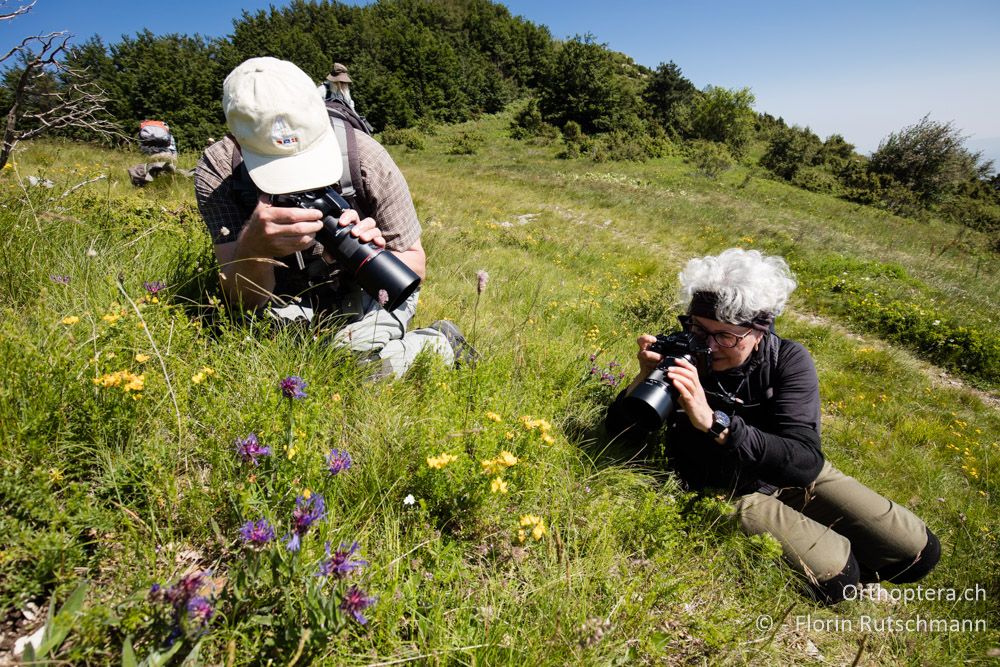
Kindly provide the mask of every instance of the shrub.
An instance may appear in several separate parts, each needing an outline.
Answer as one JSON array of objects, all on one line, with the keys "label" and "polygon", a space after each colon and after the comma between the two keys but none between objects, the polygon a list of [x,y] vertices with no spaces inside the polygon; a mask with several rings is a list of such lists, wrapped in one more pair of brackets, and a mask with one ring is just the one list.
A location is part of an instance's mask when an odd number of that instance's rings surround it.
[{"label": "shrub", "polygon": [[716,178],[723,172],[731,168],[734,160],[724,144],[711,141],[697,140],[688,142],[686,149],[686,159],[698,169],[699,173],[709,178]]},{"label": "shrub", "polygon": [[661,129],[659,135],[641,131],[630,131],[623,129],[619,129],[598,136],[594,140],[592,146],[588,148],[592,158],[595,162],[618,161],[627,161],[642,162],[648,159],[664,156],[669,146],[669,141]]},{"label": "shrub", "polygon": [[749,88],[734,90],[710,86],[688,104],[677,106],[677,121],[682,133],[691,138],[702,139],[726,144],[732,154],[740,158],[745,152],[753,136],[755,115],[752,108],[755,99]]},{"label": "shrub", "polygon": [[801,168],[815,165],[820,159],[822,144],[817,136],[807,128],[791,127],[777,130],[760,160],[761,165],[779,177],[789,181],[793,179]]},{"label": "shrub", "polygon": [[914,193],[922,203],[940,202],[947,194],[955,192],[962,183],[980,178],[990,171],[993,163],[982,160],[981,153],[972,153],[963,147],[965,138],[953,124],[933,121],[926,116],[917,123],[889,136],[883,140],[871,157],[869,168],[873,172],[890,176]]},{"label": "shrub", "polygon": [[421,132],[414,128],[407,128],[401,129],[390,126],[385,129],[380,135],[381,142],[385,145],[402,145],[413,150],[421,150],[425,148],[425,142]]},{"label": "shrub", "polygon": [[477,153],[479,148],[483,144],[483,139],[479,134],[469,131],[462,131],[453,139],[447,152],[453,155],[473,155]]},{"label": "shrub", "polygon": [[586,152],[590,149],[591,144],[583,133],[579,124],[574,121],[567,121],[562,130],[562,137],[565,145],[563,150],[557,154],[557,158],[562,159],[571,159],[579,157],[582,153]]},{"label": "shrub", "polygon": [[522,109],[516,112],[510,124],[509,131],[511,138],[521,140],[547,133],[551,126],[544,122],[537,100],[531,98]]},{"label": "shrub", "polygon": [[790,182],[798,187],[815,192],[819,192],[833,194],[839,193],[841,186],[837,178],[825,168],[816,166],[809,166],[798,169]]}]

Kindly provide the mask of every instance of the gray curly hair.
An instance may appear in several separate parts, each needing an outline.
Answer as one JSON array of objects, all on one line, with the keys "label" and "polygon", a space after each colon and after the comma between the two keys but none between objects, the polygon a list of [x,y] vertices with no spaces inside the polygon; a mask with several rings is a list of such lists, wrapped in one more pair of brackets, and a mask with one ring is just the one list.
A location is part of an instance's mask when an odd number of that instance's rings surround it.
[{"label": "gray curly hair", "polygon": [[766,321],[771,321],[783,311],[789,297],[797,284],[786,261],[781,256],[766,256],[756,250],[744,250],[740,248],[730,248],[715,256],[707,256],[690,260],[679,274],[680,284],[680,301],[685,310],[690,313],[694,302],[714,301],[715,320],[736,324]]}]

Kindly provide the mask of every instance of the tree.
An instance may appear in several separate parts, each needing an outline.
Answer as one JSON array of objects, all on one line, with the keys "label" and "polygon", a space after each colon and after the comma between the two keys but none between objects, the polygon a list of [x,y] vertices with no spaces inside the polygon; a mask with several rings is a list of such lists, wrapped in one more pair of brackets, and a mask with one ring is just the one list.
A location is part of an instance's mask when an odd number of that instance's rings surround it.
[{"label": "tree", "polygon": [[649,78],[643,94],[643,100],[650,106],[655,118],[667,129],[676,129],[674,111],[676,106],[690,101],[696,95],[697,90],[693,83],[683,76],[679,67],[672,61],[668,63],[661,63]]},{"label": "tree", "polygon": [[968,151],[963,145],[966,138],[952,122],[945,123],[931,120],[927,114],[919,122],[885,138],[871,157],[869,168],[874,173],[889,175],[909,189],[925,204],[939,203],[948,195],[956,192],[962,183],[983,178],[992,170],[992,161],[983,161],[981,153]]},{"label": "tree", "polygon": [[701,94],[693,98],[691,102],[682,106],[677,113],[678,123],[684,133],[693,138],[699,138],[726,144],[734,156],[741,157],[745,152],[753,136],[755,117],[752,107],[756,99],[747,87],[738,90],[712,86],[708,86]]},{"label": "tree", "polygon": [[638,116],[639,98],[634,85],[625,75],[627,64],[617,62],[614,54],[603,45],[596,43],[591,35],[579,36],[562,44],[555,56],[550,72],[541,86],[539,103],[546,121],[562,127],[569,120],[578,122],[585,132],[604,132],[623,127],[633,128],[640,124]]},{"label": "tree", "polygon": [[[104,90],[87,76],[85,71],[69,67],[60,58],[65,55],[71,35],[65,31],[27,37],[0,59],[1,64],[16,56],[18,63],[5,72],[4,106],[6,121],[0,153],[0,169],[6,164],[14,148],[19,141],[36,137],[44,133],[71,128],[107,138],[125,139],[124,135],[107,114],[106,107],[109,100]],[[28,7],[0,16],[0,20],[8,20],[27,11]]]},{"label": "tree", "polygon": [[820,156],[823,145],[818,136],[813,133],[808,127],[804,129],[794,126],[775,131],[767,149],[760,159],[760,164],[776,175],[786,180],[792,180],[800,168],[814,165],[823,160]]}]

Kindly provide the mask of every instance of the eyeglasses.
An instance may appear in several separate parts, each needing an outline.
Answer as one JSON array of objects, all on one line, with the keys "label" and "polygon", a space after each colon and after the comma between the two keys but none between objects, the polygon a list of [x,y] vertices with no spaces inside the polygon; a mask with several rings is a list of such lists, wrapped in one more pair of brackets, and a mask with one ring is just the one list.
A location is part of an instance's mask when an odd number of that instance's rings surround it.
[{"label": "eyeglasses", "polygon": [[712,337],[721,348],[734,348],[738,346],[740,342],[754,331],[752,328],[740,335],[735,334],[727,331],[709,332],[698,324],[692,320],[690,316],[685,315],[678,318],[684,330],[689,332],[699,339],[706,340]]}]

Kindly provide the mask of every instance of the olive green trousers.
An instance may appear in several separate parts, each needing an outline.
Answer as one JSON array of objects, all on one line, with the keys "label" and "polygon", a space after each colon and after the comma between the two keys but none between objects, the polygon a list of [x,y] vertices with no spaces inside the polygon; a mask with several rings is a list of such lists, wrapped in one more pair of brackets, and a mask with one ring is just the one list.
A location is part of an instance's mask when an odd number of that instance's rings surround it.
[{"label": "olive green trousers", "polygon": [[780,542],[784,556],[791,566],[812,583],[823,583],[844,572],[853,553],[862,571],[873,572],[917,560],[930,539],[926,525],[908,509],[887,499],[834,467],[827,461],[815,481],[809,487],[781,489],[773,495],[753,493],[740,497],[736,503],[741,529],[749,535],[768,533]]}]

